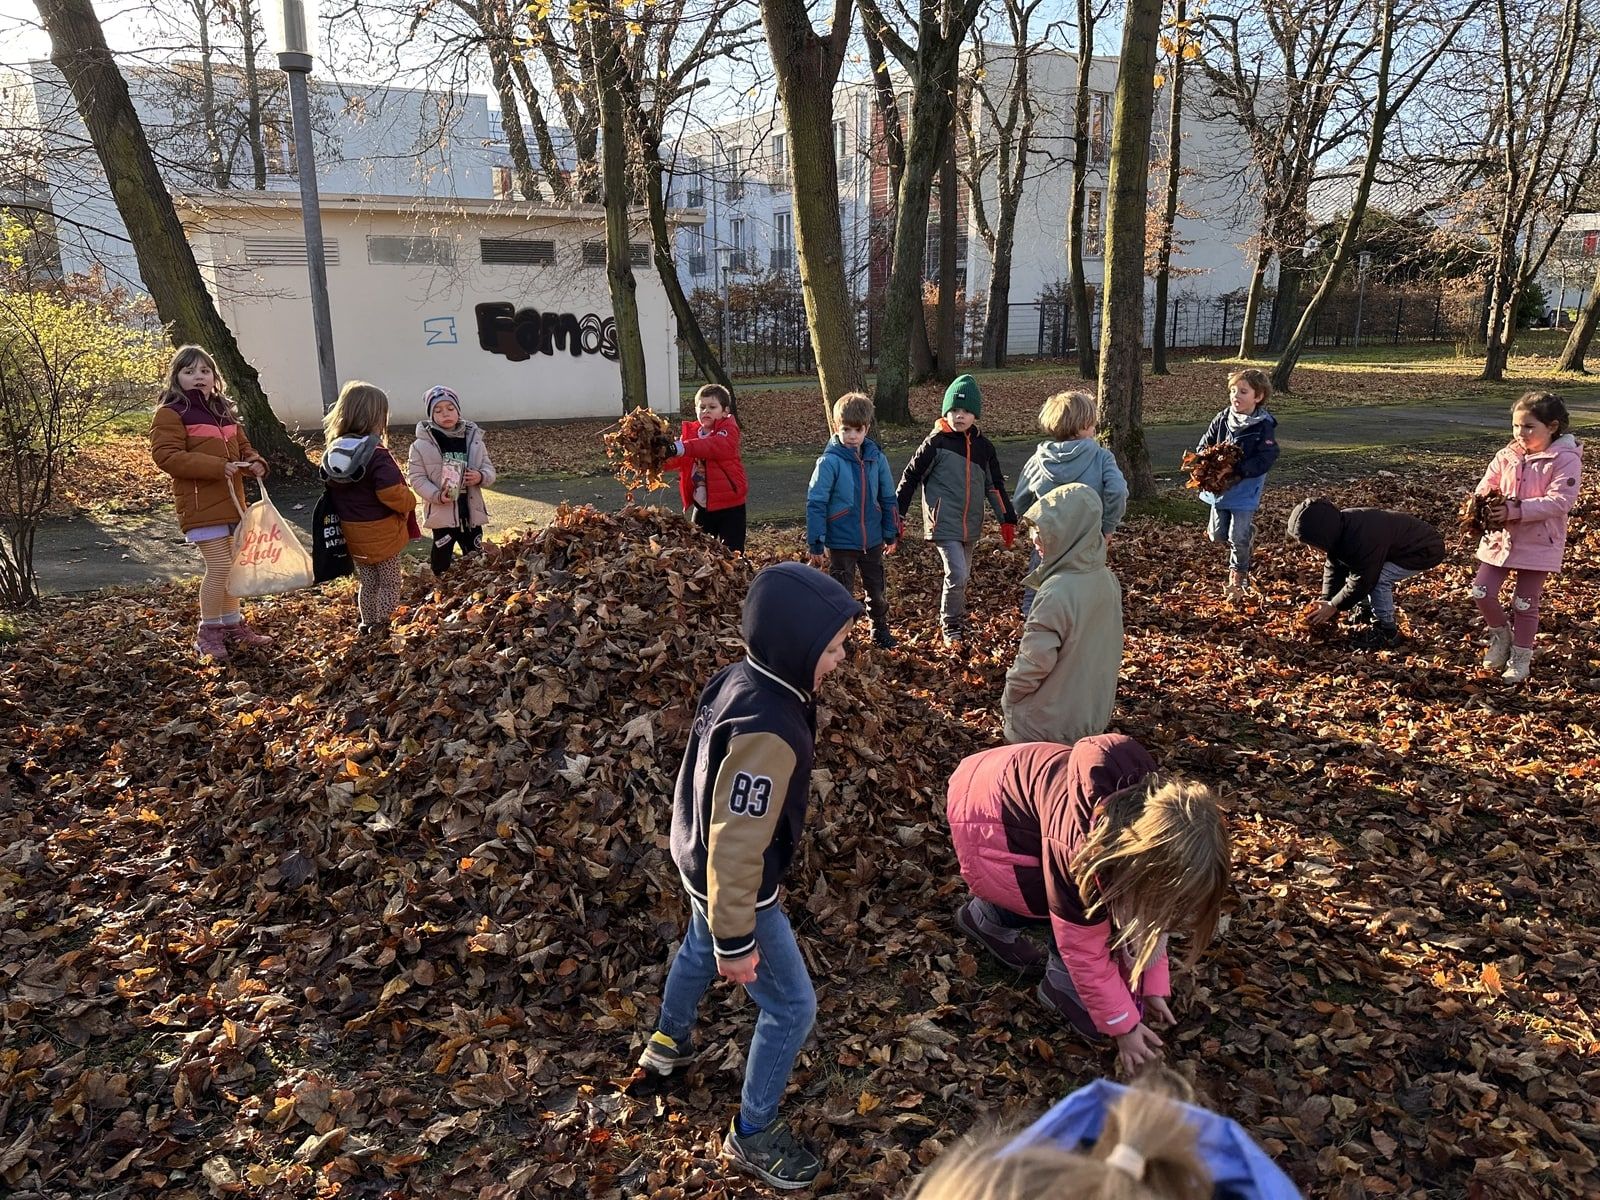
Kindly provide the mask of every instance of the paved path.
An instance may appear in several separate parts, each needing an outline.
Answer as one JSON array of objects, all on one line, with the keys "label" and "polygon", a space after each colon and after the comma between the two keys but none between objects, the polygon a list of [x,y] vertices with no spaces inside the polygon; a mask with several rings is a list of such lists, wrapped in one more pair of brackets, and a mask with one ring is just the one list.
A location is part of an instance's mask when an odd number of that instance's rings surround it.
[{"label": "paved path", "polygon": [[[169,513],[129,517],[77,518],[46,523],[39,531],[34,558],[45,591],[68,592],[155,582],[198,574],[199,561],[193,549],[181,540]],[[1510,422],[1504,407],[1477,402],[1344,408],[1285,417],[1280,435],[1289,467],[1295,455],[1322,455],[1366,447],[1445,442],[1506,432]],[[486,497],[498,530],[525,523],[544,523],[563,500],[615,509],[623,503],[623,491],[609,476],[572,479],[533,477],[503,480]],[[750,519],[754,522],[790,522],[803,518],[805,489],[813,466],[810,458],[754,460],[747,464],[751,482]],[[1201,424],[1170,424],[1146,429],[1152,456],[1163,478],[1174,480],[1183,451],[1191,448],[1204,430]],[[274,489],[274,498],[288,519],[307,530],[318,486]],[[1600,426],[1600,388],[1564,391],[1579,429]],[[1035,439],[1004,439],[996,444],[1008,480],[1012,480],[1035,446]],[[677,504],[675,491],[655,493],[659,502]],[[908,451],[895,450],[890,460],[902,465]]]}]

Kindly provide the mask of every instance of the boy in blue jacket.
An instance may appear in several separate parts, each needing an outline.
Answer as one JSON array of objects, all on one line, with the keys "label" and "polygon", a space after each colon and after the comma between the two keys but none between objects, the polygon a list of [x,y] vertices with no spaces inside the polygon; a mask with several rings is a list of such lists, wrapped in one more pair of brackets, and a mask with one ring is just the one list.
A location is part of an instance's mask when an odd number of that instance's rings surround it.
[{"label": "boy in blue jacket", "polygon": [[1266,476],[1280,454],[1276,436],[1277,419],[1265,408],[1273,393],[1268,373],[1253,368],[1234,371],[1228,376],[1230,403],[1215,416],[1196,448],[1197,452],[1226,441],[1237,445],[1241,454],[1230,483],[1220,494],[1202,490],[1199,498],[1212,507],[1207,533],[1213,542],[1226,542],[1229,547],[1229,569],[1226,596],[1235,600],[1252,590],[1249,581],[1255,514],[1260,505]]},{"label": "boy in blue jacket", "polygon": [[897,644],[888,622],[884,554],[895,552],[899,520],[894,485],[885,454],[867,436],[874,417],[873,403],[859,391],[842,396],[833,406],[836,432],[817,461],[807,492],[807,540],[811,566],[822,568],[852,593],[859,567],[866,595],[866,612],[872,626],[874,644],[887,649]]},{"label": "boy in blue jacket", "polygon": [[738,1167],[781,1189],[805,1188],[820,1172],[821,1160],[776,1114],[796,1057],[815,1020],[817,998],[778,891],[802,838],[808,805],[816,725],[816,690],[844,658],[844,640],[862,608],[838,582],[804,564],[789,562],[767,567],[754,578],[742,609],[741,630],[748,657],[717,672],[702,693],[674,792],[671,850],[691,907],[688,930],[668,970],[657,1027],[638,1060],[641,1067],[669,1077],[696,1056],[692,1033],[700,1000],[717,976],[744,986],[759,1009],[747,1058],[741,1106],[723,1142],[723,1152]]}]

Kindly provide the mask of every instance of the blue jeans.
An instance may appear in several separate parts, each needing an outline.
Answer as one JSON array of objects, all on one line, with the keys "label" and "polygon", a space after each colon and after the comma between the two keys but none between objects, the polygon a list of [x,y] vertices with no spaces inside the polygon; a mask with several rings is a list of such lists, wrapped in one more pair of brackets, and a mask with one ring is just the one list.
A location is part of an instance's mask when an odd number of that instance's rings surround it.
[{"label": "blue jeans", "polygon": [[[757,909],[755,933],[759,955],[755,981],[746,987],[759,1010],[747,1059],[740,1115],[747,1128],[765,1128],[775,1117],[796,1057],[815,1023],[816,996],[792,929],[779,904]],[[689,1036],[696,1022],[699,1004],[710,984],[718,978],[713,943],[707,921],[697,902],[692,901],[689,927],[669,970],[664,990],[658,1029],[678,1042]]]},{"label": "blue jeans", "polygon": [[1396,612],[1393,591],[1395,583],[1418,573],[1417,569],[1404,568],[1393,562],[1385,562],[1381,570],[1380,576],[1370,595],[1370,599],[1374,615],[1379,622],[1388,625],[1396,624]]},{"label": "blue jeans", "polygon": [[1231,510],[1212,506],[1207,533],[1213,542],[1227,541],[1229,548],[1229,569],[1245,575],[1250,571],[1255,510]]},{"label": "blue jeans", "polygon": [[955,633],[964,628],[967,608],[966,591],[969,578],[972,543],[956,541],[938,541],[936,546],[943,562],[944,574],[940,608],[941,630],[946,633]]}]

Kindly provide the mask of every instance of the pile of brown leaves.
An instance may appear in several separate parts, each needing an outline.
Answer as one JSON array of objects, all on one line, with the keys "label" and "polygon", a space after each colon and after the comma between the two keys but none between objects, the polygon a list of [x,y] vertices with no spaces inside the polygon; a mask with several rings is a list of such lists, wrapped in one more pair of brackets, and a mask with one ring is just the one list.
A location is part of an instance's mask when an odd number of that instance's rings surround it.
[{"label": "pile of brown leaves", "polygon": [[[193,595],[167,588],[129,599],[61,601],[0,677],[0,913],[0,1178],[12,1195],[718,1197],[763,1194],[717,1166],[714,1149],[737,1098],[752,1010],[736,989],[715,988],[703,1012],[701,1066],[667,1089],[629,1085],[632,1060],[649,1029],[684,900],[666,851],[671,787],[698,688],[737,653],[737,605],[755,565],[797,547],[792,530],[755,538],[754,561],[730,556],[674,514],[573,510],[451,575],[400,613],[392,650],[369,658],[355,648],[349,585],[252,606],[281,644],[269,655],[197,670],[185,648]],[[1297,638],[1293,615],[1319,572],[1314,554],[1272,540],[1289,506],[1269,489],[1251,599],[1221,600],[1222,556],[1196,528],[1134,521],[1118,532],[1112,562],[1125,587],[1128,642],[1115,727],[1142,740],[1165,766],[1222,785],[1232,801],[1238,904],[1195,974],[1178,971],[1169,1056],[1217,1107],[1241,1119],[1311,1195],[1576,1196],[1600,1189],[1600,1079],[1594,1071],[1600,852],[1590,807],[1600,767],[1600,533],[1575,525],[1567,572],[1551,583],[1533,683],[1512,689],[1477,673],[1468,548],[1399,587],[1410,643],[1370,656]],[[974,558],[975,639],[957,656],[936,644],[937,555],[913,542],[890,565],[899,651],[860,653],[824,687],[812,820],[788,899],[819,988],[818,1041],[801,1056],[788,1105],[829,1161],[816,1195],[885,1198],[974,1125],[1020,1120],[1110,1067],[1110,1054],[1083,1044],[953,932],[948,915],[964,894],[942,821],[944,783],[961,756],[999,741],[996,698],[1016,643],[1022,554],[984,540]],[[1422,477],[1343,488],[1336,503],[1382,502],[1447,522],[1452,502]]]},{"label": "pile of brown leaves", "polygon": [[1236,443],[1224,441],[1206,447],[1198,452],[1185,452],[1182,461],[1183,469],[1188,473],[1187,488],[1201,490],[1217,494],[1224,492],[1236,479],[1236,469],[1241,457],[1241,449]]},{"label": "pile of brown leaves", "polygon": [[662,474],[662,466],[672,455],[673,440],[665,420],[641,405],[629,412],[603,435],[605,450],[612,472],[627,490],[628,504],[633,503],[634,493],[641,488],[652,491],[668,486]]}]

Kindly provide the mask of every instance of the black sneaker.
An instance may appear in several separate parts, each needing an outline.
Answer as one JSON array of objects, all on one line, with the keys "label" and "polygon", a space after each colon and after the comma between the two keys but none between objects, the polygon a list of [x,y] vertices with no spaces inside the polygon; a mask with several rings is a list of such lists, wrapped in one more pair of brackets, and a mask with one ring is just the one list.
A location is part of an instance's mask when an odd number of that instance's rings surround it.
[{"label": "black sneaker", "polygon": [[998,961],[1015,971],[1036,973],[1044,970],[1049,956],[1020,930],[1003,927],[985,917],[982,911],[975,906],[976,902],[969,902],[956,911],[954,921],[959,930],[980,943]]},{"label": "black sneaker", "polygon": [[1360,649],[1378,650],[1392,648],[1402,640],[1396,624],[1379,621],[1367,629],[1353,635],[1350,640],[1353,647]]},{"label": "black sneaker", "polygon": [[819,1156],[796,1137],[781,1117],[762,1131],[748,1135],[739,1135],[736,1121],[730,1125],[722,1149],[736,1167],[759,1178],[772,1187],[784,1190],[798,1190],[809,1186],[821,1172],[822,1162]]},{"label": "black sneaker", "polygon": [[638,1060],[639,1067],[652,1071],[664,1077],[670,1076],[693,1060],[697,1051],[691,1039],[687,1038],[680,1042],[658,1030],[651,1035]]},{"label": "black sneaker", "polygon": [[1066,1020],[1078,1034],[1094,1044],[1103,1044],[1108,1040],[1107,1036],[1098,1030],[1077,992],[1064,965],[1059,960],[1051,958],[1043,980],[1039,983],[1036,994],[1040,1001]]},{"label": "black sneaker", "polygon": [[890,649],[897,647],[898,640],[889,629],[885,628],[873,632],[873,644],[879,648]]}]

